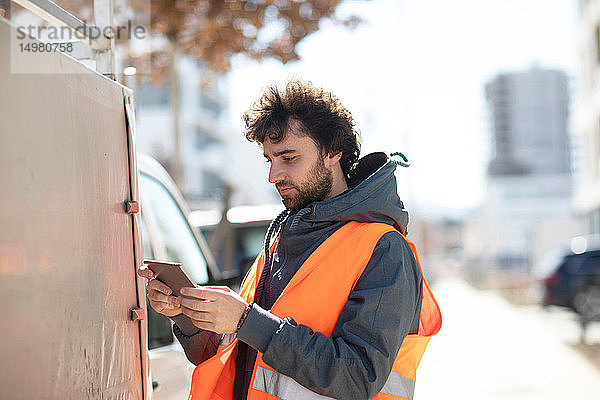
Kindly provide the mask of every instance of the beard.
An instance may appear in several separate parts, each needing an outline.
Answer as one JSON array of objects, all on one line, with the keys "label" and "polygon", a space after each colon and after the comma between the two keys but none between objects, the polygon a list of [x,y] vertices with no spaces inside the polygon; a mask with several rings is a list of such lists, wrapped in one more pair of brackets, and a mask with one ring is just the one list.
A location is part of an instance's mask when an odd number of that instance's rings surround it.
[{"label": "beard", "polygon": [[282,196],[282,200],[287,209],[294,211],[300,210],[311,203],[324,200],[331,192],[333,180],[331,171],[326,168],[322,157],[318,157],[317,161],[310,170],[307,175],[308,179],[304,182],[296,184],[290,181],[283,181],[277,186],[289,187],[293,187],[296,191],[295,195],[288,195]]}]

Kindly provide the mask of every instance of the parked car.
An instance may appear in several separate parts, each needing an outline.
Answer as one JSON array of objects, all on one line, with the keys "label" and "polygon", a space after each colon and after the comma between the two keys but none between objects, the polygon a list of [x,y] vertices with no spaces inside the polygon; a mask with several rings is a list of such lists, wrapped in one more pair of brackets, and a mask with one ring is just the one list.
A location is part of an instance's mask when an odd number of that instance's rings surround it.
[{"label": "parked car", "polygon": [[589,322],[600,319],[600,250],[590,250],[578,253],[571,251],[567,252],[544,279],[544,293],[542,303],[545,306],[553,305],[567,307],[575,311],[580,317],[584,334],[585,328]]},{"label": "parked car", "polygon": [[[160,164],[149,156],[138,154],[137,158],[139,174],[138,178],[141,200],[141,230],[143,258],[181,262],[188,275],[198,284],[220,284],[235,285],[239,279],[239,275],[224,277],[215,263],[207,244],[201,233],[193,229],[187,219],[189,209],[172,179]],[[154,390],[153,399],[158,400],[186,398],[189,393],[193,365],[187,359],[182,349],[172,332],[172,323],[170,319],[154,311],[148,303],[148,343],[150,363]]]},{"label": "parked car", "polygon": [[236,206],[226,210],[226,221],[222,221],[222,213],[215,210],[211,211],[193,211],[188,218],[193,227],[211,243],[211,251],[223,273],[244,276],[252,265],[258,253],[263,249],[265,234],[271,222],[284,208],[282,204],[267,204],[255,206]]}]

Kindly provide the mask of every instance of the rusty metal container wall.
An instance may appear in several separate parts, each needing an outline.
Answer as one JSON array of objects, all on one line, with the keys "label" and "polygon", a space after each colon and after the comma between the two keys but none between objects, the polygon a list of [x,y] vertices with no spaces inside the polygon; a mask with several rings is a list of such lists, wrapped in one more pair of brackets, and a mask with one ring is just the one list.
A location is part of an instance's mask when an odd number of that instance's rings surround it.
[{"label": "rusty metal container wall", "polygon": [[137,306],[132,217],[124,211],[124,203],[130,196],[128,148],[122,86],[95,73],[85,73],[86,67],[60,53],[46,53],[40,58],[54,74],[11,74],[8,53],[10,26],[0,17],[0,121],[0,301],[3,305],[0,321],[0,398],[70,398],[84,399],[101,398],[140,399],[144,396],[141,359],[147,355],[140,343],[140,323],[130,321],[130,309]]}]

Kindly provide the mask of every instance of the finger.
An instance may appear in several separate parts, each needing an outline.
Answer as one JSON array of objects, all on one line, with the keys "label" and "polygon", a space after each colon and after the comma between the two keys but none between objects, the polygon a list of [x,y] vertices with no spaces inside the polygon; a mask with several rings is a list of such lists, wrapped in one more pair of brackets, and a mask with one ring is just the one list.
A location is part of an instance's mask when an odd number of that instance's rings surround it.
[{"label": "finger", "polygon": [[195,289],[197,288],[189,287],[184,287],[180,289],[179,290],[179,294],[182,295],[183,295],[183,294],[182,290],[184,289],[188,290],[186,289]]},{"label": "finger", "polygon": [[218,286],[208,285],[202,287],[204,288],[221,291],[224,292],[228,292],[233,291],[227,286]]},{"label": "finger", "polygon": [[192,320],[193,325],[199,328],[204,330],[213,331],[214,333],[214,324],[210,322],[208,322]]},{"label": "finger", "polygon": [[146,267],[143,266],[138,269],[138,275],[147,279],[152,279],[154,278],[154,274],[151,270]]},{"label": "finger", "polygon": [[205,312],[197,311],[190,309],[186,307],[182,306],[181,309],[182,313],[186,315],[191,319],[196,321],[207,322],[213,322],[211,314]]},{"label": "finger", "polygon": [[148,282],[148,288],[151,289],[158,291],[165,294],[165,295],[169,295],[173,293],[172,292],[171,288],[162,282],[155,279]]},{"label": "finger", "polygon": [[151,305],[159,312],[168,311],[179,310],[181,306],[167,303],[151,301]]},{"label": "finger", "polygon": [[153,301],[162,303],[171,304],[179,304],[179,300],[174,296],[169,296],[155,290],[152,290],[148,292],[148,298]]},{"label": "finger", "polygon": [[181,305],[188,308],[193,310],[206,312],[210,312],[214,310],[214,302],[203,300],[182,297],[179,299]]},{"label": "finger", "polygon": [[215,300],[220,297],[222,292],[214,289],[206,289],[206,287],[198,287],[194,288],[184,287],[180,291],[183,296],[191,297],[199,299],[210,300]]},{"label": "finger", "polygon": [[151,302],[150,304],[156,311],[160,313],[176,311],[176,310],[180,310],[178,306],[177,307],[169,304],[163,303],[159,303]]}]

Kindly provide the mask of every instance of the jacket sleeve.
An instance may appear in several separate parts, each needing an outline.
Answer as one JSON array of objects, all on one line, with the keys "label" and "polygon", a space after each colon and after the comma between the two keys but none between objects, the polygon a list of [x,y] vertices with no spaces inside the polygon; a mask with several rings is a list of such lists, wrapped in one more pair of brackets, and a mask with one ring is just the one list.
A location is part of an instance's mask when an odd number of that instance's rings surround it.
[{"label": "jacket sleeve", "polygon": [[194,364],[197,365],[205,361],[209,358],[215,355],[219,344],[221,340],[222,335],[200,329],[194,326],[189,318],[181,314],[171,318],[175,323],[173,329],[175,336],[180,343],[189,361]]},{"label": "jacket sleeve", "polygon": [[330,338],[304,325],[298,325],[290,318],[281,319],[255,305],[238,332],[238,338],[263,353],[263,360],[276,371],[291,377],[299,383],[317,393],[331,397],[345,399],[351,398],[369,399],[379,392],[387,380],[397,353],[405,336],[417,332],[422,293],[422,275],[406,240],[398,232],[389,232],[382,237],[376,246],[370,260],[340,314]]}]

